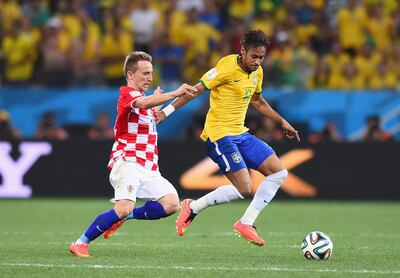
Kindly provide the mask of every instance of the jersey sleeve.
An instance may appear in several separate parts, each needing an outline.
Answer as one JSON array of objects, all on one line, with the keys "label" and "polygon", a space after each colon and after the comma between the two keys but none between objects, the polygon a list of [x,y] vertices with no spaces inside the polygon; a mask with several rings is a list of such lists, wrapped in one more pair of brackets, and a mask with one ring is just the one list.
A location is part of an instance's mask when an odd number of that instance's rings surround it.
[{"label": "jersey sleeve", "polygon": [[225,62],[222,60],[220,60],[215,67],[206,72],[201,78],[200,81],[205,88],[209,90],[227,82],[230,75],[229,67],[227,67]]},{"label": "jersey sleeve", "polygon": [[139,99],[143,97],[145,97],[138,91],[129,91],[131,92],[127,93],[123,99],[123,106],[126,108],[136,108],[133,105],[134,102]]},{"label": "jersey sleeve", "polygon": [[257,84],[255,89],[255,93],[260,94],[262,93],[263,76],[263,71],[262,69],[257,72],[258,77],[257,75]]}]

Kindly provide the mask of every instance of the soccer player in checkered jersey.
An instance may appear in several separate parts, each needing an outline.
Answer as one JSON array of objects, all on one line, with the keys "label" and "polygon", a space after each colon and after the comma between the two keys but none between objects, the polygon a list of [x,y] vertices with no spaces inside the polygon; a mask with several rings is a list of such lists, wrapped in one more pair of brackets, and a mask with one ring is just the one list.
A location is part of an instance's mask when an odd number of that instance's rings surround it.
[{"label": "soccer player in checkered jersey", "polygon": [[[188,226],[201,211],[210,206],[229,202],[250,194],[252,186],[248,168],[256,169],[266,176],[258,188],[252,201],[244,214],[233,226],[235,232],[250,242],[258,246],[262,246],[266,243],[257,233],[254,223],[259,214],[270,202],[287,177],[287,171],[271,147],[256,137],[248,133],[244,123],[246,112],[250,104],[264,116],[271,118],[279,124],[288,138],[300,140],[298,133],[284,118],[274,111],[261,95],[263,78],[263,72],[261,67],[269,42],[261,30],[247,32],[241,39],[241,55],[234,54],[223,57],[216,66],[203,75],[199,83],[194,86],[198,89],[196,96],[206,90],[210,90],[210,106],[201,138],[210,158],[219,165],[221,171],[229,179],[232,184],[221,186],[215,190],[196,200],[187,199],[182,201],[181,210],[175,225],[179,236],[183,236]],[[170,114],[190,100],[190,96],[182,96],[159,112],[158,121],[162,121]]]},{"label": "soccer player in checkered jersey", "polygon": [[[126,219],[140,219],[153,220],[166,217],[176,212],[179,208],[179,200],[177,192],[170,182],[161,176],[158,165],[158,157],[156,119],[158,110],[160,106],[172,99],[186,94],[192,96],[197,89],[186,84],[174,91],[162,94],[162,90],[158,87],[151,96],[146,96],[145,92],[152,81],[152,57],[145,52],[132,52],[126,58],[124,65],[124,73],[127,80],[127,85],[121,87],[118,102],[118,112],[114,132],[115,142],[112,149],[108,166],[111,170],[110,175],[110,182],[115,192],[115,205],[113,209],[98,215],[81,237],[70,245],[70,252],[79,257],[89,257],[89,243],[104,233],[104,238],[109,238],[122,224]],[[136,198],[148,200],[143,206],[135,207]]]}]

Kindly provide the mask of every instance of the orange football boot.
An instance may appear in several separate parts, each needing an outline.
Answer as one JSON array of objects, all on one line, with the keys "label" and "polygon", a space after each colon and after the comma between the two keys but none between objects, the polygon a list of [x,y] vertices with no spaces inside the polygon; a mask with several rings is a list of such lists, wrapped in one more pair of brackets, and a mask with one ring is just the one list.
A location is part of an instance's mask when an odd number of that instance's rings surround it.
[{"label": "orange football boot", "polygon": [[186,199],[182,201],[181,206],[181,210],[178,217],[176,221],[176,228],[179,236],[184,236],[184,234],[187,228],[192,222],[196,214],[193,213],[190,207],[190,203],[194,200],[190,199]]},{"label": "orange football boot", "polygon": [[234,224],[233,228],[234,232],[239,236],[242,237],[247,240],[251,243],[260,247],[264,245],[265,243],[264,239],[258,236],[258,235],[256,231],[256,227],[254,226],[243,224],[239,220]]},{"label": "orange football boot", "polygon": [[103,233],[103,237],[106,239],[108,239],[121,227],[124,222],[124,221],[121,220],[111,226],[110,228]]},{"label": "orange football boot", "polygon": [[76,241],[74,241],[70,246],[70,252],[76,256],[81,257],[90,257],[89,250],[88,252],[89,246],[89,244],[76,244]]}]

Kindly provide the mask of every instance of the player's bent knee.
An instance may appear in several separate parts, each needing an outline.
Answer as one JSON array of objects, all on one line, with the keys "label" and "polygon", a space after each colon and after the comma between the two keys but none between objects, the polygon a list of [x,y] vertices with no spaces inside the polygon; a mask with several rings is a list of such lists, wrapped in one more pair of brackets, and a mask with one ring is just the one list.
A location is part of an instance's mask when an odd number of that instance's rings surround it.
[{"label": "player's bent knee", "polygon": [[122,219],[128,216],[132,211],[134,207],[134,203],[133,201],[125,200],[120,200],[115,203],[115,205],[114,210],[121,220]]},{"label": "player's bent knee", "polygon": [[130,210],[123,208],[115,208],[116,213],[120,219],[124,219],[125,218],[131,213],[133,209],[131,210]]},{"label": "player's bent knee", "polygon": [[174,214],[176,212],[180,209],[180,202],[178,196],[174,194],[168,194],[166,195],[158,201],[163,207],[165,211],[168,215]]},{"label": "player's bent knee", "polygon": [[239,192],[242,196],[247,196],[251,195],[251,184],[252,183],[243,185],[239,188],[237,188]]},{"label": "player's bent knee", "polygon": [[169,215],[173,214],[179,210],[180,206],[179,200],[175,201],[174,201],[168,204],[167,205],[165,208],[166,213]]},{"label": "player's bent knee", "polygon": [[266,180],[267,179],[270,180],[275,183],[282,185],[286,179],[288,175],[288,171],[285,169],[284,169],[267,176]]},{"label": "player's bent knee", "polygon": [[278,177],[278,180],[279,178],[282,182],[285,181],[288,176],[288,172],[287,169],[284,169],[276,173]]}]

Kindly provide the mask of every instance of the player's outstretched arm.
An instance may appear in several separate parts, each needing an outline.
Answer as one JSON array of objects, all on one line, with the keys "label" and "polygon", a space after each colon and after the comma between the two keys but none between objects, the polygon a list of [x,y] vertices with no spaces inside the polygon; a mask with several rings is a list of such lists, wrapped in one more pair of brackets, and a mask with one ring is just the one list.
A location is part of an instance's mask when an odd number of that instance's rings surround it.
[{"label": "player's outstretched arm", "polygon": [[253,94],[253,96],[251,100],[251,103],[255,109],[265,116],[266,116],[272,119],[280,125],[284,131],[285,134],[287,138],[291,139],[296,138],[296,140],[300,142],[300,138],[297,130],[294,129],[280,114],[275,111],[261,95],[262,94]]},{"label": "player's outstretched arm", "polygon": [[205,89],[201,83],[199,81],[194,87],[197,91],[192,94],[186,94],[181,96],[173,101],[173,102],[157,113],[157,123],[159,123],[162,121],[177,109],[181,107],[187,103],[191,100],[197,97],[202,94],[205,90]]},{"label": "player's outstretched arm", "polygon": [[148,109],[150,108],[159,106],[166,103],[167,102],[172,99],[186,95],[190,96],[191,98],[197,92],[196,88],[187,84],[182,84],[177,90],[170,92],[162,94],[158,91],[152,95],[140,98],[133,102],[132,106],[139,108],[143,108]]}]

